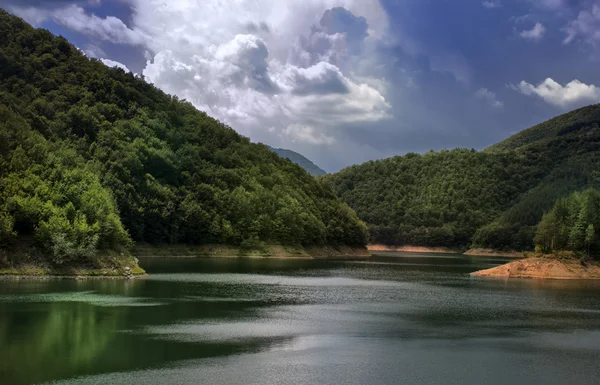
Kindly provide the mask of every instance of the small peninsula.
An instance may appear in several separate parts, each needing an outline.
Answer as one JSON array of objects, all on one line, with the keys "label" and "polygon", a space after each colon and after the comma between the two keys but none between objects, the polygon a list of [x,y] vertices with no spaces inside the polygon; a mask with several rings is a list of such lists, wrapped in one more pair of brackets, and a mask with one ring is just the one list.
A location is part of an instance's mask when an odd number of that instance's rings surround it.
[{"label": "small peninsula", "polygon": [[551,257],[533,257],[515,261],[489,269],[473,272],[470,276],[477,277],[508,278],[556,279],[600,279],[600,263],[593,261],[581,261],[577,259],[558,259]]},{"label": "small peninsula", "polygon": [[599,249],[599,238],[595,230],[600,224],[600,191],[593,189],[589,189],[582,192],[576,192],[565,198],[558,199],[552,209],[543,215],[542,219],[538,225],[534,239],[536,253],[529,257],[490,269],[474,272],[471,276],[480,277],[524,278],[553,279],[600,279],[600,265],[598,261]]}]

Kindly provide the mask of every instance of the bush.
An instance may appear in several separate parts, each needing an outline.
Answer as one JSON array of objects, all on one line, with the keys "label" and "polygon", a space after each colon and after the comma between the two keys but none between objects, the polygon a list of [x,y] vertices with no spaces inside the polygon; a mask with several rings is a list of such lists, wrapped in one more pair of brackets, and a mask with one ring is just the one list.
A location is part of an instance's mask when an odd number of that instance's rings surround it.
[{"label": "bush", "polygon": [[67,234],[61,233],[51,235],[52,243],[52,261],[56,264],[61,264],[76,260],[90,260],[96,255],[97,251],[96,246],[98,242],[98,235],[96,234],[79,241],[78,243],[68,240]]},{"label": "bush", "polygon": [[85,215],[81,213],[76,213],[72,221],[67,216],[68,208],[57,208],[51,217],[46,221],[41,221],[36,236],[37,240],[45,250],[51,251],[51,260],[56,264],[63,264],[77,260],[82,261],[88,260],[94,257],[97,253],[97,249],[100,236],[100,227],[98,223],[91,225],[88,224]]},{"label": "bush", "polygon": [[256,236],[253,236],[242,241],[240,245],[241,250],[244,251],[261,251],[265,248],[265,244]]},{"label": "bush", "polygon": [[4,213],[0,212],[0,248],[6,247],[12,244],[17,234],[14,230],[14,218],[10,215],[8,213]]}]

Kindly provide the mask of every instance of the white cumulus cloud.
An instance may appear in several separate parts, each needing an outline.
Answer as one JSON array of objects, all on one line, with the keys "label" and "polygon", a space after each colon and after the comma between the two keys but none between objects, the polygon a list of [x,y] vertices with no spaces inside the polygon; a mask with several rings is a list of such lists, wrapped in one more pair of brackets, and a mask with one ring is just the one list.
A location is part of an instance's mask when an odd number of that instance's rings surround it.
[{"label": "white cumulus cloud", "polygon": [[542,39],[545,33],[546,29],[540,22],[536,23],[532,29],[528,30],[524,30],[520,32],[520,36],[525,39],[536,41],[538,41]]},{"label": "white cumulus cloud", "polygon": [[128,67],[121,63],[116,61],[104,58],[101,58],[100,61],[107,66],[112,68],[115,67],[123,69],[126,72],[131,72],[128,68]]},{"label": "white cumulus cloud", "polygon": [[64,5],[57,8],[38,8],[30,6],[20,6],[10,5],[9,10],[20,16],[28,22],[34,25],[38,25],[49,19],[70,29],[91,37],[100,39],[118,44],[140,45],[146,42],[147,37],[142,35],[139,30],[129,28],[123,21],[116,17],[110,16],[103,18],[88,13],[81,7],[75,4]]},{"label": "white cumulus cloud", "polygon": [[[370,75],[359,71],[360,62],[372,39],[381,37],[387,25],[387,16],[377,1],[368,6],[359,0],[292,0],[285,2],[274,0],[239,1],[235,0],[206,1],[178,0],[168,2],[133,0],[132,30],[147,38],[145,44],[150,56],[143,73],[146,79],[166,91],[186,99],[200,109],[231,125],[244,134],[262,140],[274,136],[267,127],[275,127],[281,137],[313,144],[333,144],[335,132],[347,124],[375,122],[389,118],[390,107],[381,91],[363,80]],[[197,15],[211,15],[200,22]]]},{"label": "white cumulus cloud", "polygon": [[54,21],[71,29],[90,36],[95,37],[118,44],[126,44],[139,45],[145,43],[145,38],[139,31],[131,29],[118,18],[111,16],[102,18],[86,13],[84,9],[76,5],[71,5],[55,11],[51,13],[51,17]]},{"label": "white cumulus cloud", "polygon": [[600,102],[600,88],[592,84],[588,85],[578,80],[574,80],[564,85],[562,85],[550,78],[548,78],[536,86],[522,80],[518,85],[513,87],[525,95],[529,96],[536,95],[540,97],[545,101],[550,104],[561,107],[571,107]]}]

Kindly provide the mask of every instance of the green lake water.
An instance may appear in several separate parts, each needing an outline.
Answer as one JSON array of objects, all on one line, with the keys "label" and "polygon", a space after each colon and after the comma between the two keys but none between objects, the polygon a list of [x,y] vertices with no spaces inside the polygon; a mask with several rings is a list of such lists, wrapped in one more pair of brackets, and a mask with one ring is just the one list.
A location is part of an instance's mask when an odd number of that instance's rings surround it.
[{"label": "green lake water", "polygon": [[382,253],[368,262],[341,262],[309,260],[229,259],[143,259],[142,264],[152,276],[130,281],[0,281],[0,384],[436,384],[600,384],[600,282],[582,281],[492,280],[469,278],[469,272],[503,263],[507,259],[425,254]]}]

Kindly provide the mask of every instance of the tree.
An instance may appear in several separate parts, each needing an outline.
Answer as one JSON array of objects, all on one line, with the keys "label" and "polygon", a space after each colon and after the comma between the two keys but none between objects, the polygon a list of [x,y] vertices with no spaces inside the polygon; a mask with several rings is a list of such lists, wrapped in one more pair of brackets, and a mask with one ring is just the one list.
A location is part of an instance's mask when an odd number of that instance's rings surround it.
[{"label": "tree", "polygon": [[16,232],[14,230],[14,218],[8,214],[0,211],[0,248],[10,246],[14,240],[16,236]]},{"label": "tree", "polygon": [[594,226],[595,225],[591,224],[586,229],[585,241],[587,248],[587,253],[589,257],[590,255],[590,250],[591,246],[594,241],[595,237],[595,233]]},{"label": "tree", "polygon": [[557,224],[556,217],[554,212],[549,212],[543,216],[538,226],[534,241],[535,241],[536,249],[545,254],[550,253],[555,250],[557,230]]}]

